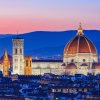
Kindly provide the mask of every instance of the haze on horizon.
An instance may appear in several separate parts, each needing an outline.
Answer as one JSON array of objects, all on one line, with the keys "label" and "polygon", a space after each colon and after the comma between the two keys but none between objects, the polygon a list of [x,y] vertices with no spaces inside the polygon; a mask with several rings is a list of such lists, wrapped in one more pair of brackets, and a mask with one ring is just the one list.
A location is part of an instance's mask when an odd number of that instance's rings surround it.
[{"label": "haze on horizon", "polygon": [[80,22],[81,22],[84,29],[94,30],[92,29],[100,30],[100,0],[0,0],[0,33],[16,33],[17,31],[20,33],[35,31],[59,31],[72,30],[77,29],[79,21]]}]

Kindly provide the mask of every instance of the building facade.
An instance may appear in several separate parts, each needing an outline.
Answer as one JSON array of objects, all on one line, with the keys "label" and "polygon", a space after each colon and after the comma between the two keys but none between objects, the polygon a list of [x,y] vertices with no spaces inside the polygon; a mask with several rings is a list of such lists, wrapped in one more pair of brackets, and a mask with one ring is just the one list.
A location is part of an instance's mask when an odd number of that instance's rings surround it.
[{"label": "building facade", "polygon": [[48,73],[57,74],[55,75],[59,74],[58,75],[63,74],[64,74],[64,70],[66,70],[61,66],[63,62],[62,60],[33,60],[32,65],[32,71],[34,75],[43,75],[44,73]]},{"label": "building facade", "polygon": [[27,56],[25,57],[24,58],[24,75],[32,75],[32,56]]}]

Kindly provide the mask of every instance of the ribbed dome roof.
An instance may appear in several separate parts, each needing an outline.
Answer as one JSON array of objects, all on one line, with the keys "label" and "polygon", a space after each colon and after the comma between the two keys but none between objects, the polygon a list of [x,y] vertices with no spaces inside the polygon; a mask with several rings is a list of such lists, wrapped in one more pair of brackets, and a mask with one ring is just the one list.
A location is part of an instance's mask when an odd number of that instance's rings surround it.
[{"label": "ribbed dome roof", "polygon": [[96,49],[94,45],[83,33],[81,25],[80,25],[78,29],[78,32],[76,36],[66,45],[64,50],[64,54],[70,54],[83,53],[91,53],[96,54],[97,53]]},{"label": "ribbed dome roof", "polygon": [[73,63],[71,63],[67,65],[66,68],[67,69],[77,69],[77,66]]}]

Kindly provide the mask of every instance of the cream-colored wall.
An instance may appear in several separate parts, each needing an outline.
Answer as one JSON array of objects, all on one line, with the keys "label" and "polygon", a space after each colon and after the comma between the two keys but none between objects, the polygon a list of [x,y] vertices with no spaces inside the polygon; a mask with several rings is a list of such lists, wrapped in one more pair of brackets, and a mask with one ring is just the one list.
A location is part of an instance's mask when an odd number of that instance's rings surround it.
[{"label": "cream-colored wall", "polygon": [[33,69],[32,73],[33,71],[33,75],[38,75],[46,73],[51,73],[60,75],[61,74],[65,73],[65,70],[63,66],[61,66],[63,62],[32,62],[32,71]]},{"label": "cream-colored wall", "polygon": [[64,62],[34,62],[33,60],[32,64],[33,68],[41,67],[42,68],[60,68],[62,63]]},{"label": "cream-colored wall", "polygon": [[[64,68],[66,67],[60,65],[62,65],[62,62],[32,62],[32,74],[35,75],[42,75],[46,73],[50,73],[58,75],[65,74],[65,73],[68,74],[70,72],[71,75],[78,74],[82,74],[87,75],[88,73],[92,73],[96,74],[100,73],[100,70],[96,70],[92,71],[92,69],[88,69],[88,66],[78,66],[80,67],[76,69],[78,70],[72,70],[74,69],[70,70]],[[83,59],[85,57],[84,55]],[[88,59],[88,58],[89,57],[85,58]]]},{"label": "cream-colored wall", "polygon": [[73,58],[75,62],[83,62],[83,58],[84,60],[85,58],[86,62],[94,62],[92,61],[98,62],[98,58],[96,54],[84,53],[79,53],[75,55],[76,56],[66,58],[65,56],[63,61],[66,62],[64,63],[71,62],[71,61]]},{"label": "cream-colored wall", "polygon": [[[94,62],[97,62],[98,64],[98,58],[96,54],[86,53],[79,53],[73,57],[67,57],[69,58],[64,57],[64,63],[68,64],[72,62],[72,58],[74,60],[74,64],[75,63],[77,67],[80,67],[81,64],[86,63],[90,66],[92,66],[93,61]],[[85,59],[85,62],[82,60]],[[76,62],[77,62],[78,63],[76,63]]]},{"label": "cream-colored wall", "polygon": [[[68,58],[65,56],[63,60],[64,63],[68,64],[72,62],[72,58],[74,61],[73,63],[77,66],[77,73],[87,75],[87,73],[90,73],[88,72],[92,73],[92,65],[94,62],[98,63],[98,56],[96,54],[88,53],[77,53],[76,55],[72,56],[73,55],[68,56]],[[84,66],[80,66],[84,63],[85,63],[89,66],[87,66],[82,69],[83,68],[80,68]],[[85,61],[82,60],[85,59]],[[87,68],[86,69],[86,67],[87,67]],[[85,68],[85,69],[84,70],[84,68]],[[97,71],[96,72],[97,74]]]}]

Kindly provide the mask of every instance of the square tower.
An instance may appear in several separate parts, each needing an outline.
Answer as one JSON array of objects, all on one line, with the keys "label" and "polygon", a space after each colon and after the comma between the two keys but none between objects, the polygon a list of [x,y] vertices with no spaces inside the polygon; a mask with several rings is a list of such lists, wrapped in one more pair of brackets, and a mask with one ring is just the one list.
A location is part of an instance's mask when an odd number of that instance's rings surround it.
[{"label": "square tower", "polygon": [[25,75],[24,74],[24,39],[20,38],[14,38],[13,40],[12,38],[13,48],[13,65],[12,63],[13,67],[13,74]]}]

